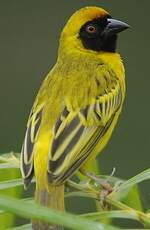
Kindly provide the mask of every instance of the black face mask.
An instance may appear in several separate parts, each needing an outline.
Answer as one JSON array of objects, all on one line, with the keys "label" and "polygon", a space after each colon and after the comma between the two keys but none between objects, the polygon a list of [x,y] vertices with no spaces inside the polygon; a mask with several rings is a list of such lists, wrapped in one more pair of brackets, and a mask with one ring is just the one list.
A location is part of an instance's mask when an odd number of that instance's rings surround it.
[{"label": "black face mask", "polygon": [[96,51],[100,51],[115,52],[116,50],[117,38],[117,34],[122,31],[128,28],[130,26],[125,23],[114,19],[112,19],[110,15],[105,15],[107,16],[97,18],[84,24],[81,28],[79,34],[79,38],[81,39],[83,46],[87,49],[93,50]]}]

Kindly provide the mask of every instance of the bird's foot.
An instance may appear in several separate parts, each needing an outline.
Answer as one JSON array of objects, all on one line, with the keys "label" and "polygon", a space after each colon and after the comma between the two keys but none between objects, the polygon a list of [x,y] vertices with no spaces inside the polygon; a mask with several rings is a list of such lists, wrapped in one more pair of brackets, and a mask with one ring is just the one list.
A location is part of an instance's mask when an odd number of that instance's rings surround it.
[{"label": "bird's foot", "polygon": [[[108,177],[106,181],[106,179],[102,179],[96,175],[90,172],[88,172],[87,175],[90,179],[95,181],[96,183],[97,184],[101,186],[101,190],[99,195],[100,203],[101,207],[104,209],[108,208],[107,207],[106,201],[106,197],[113,191],[113,189],[109,182],[108,183],[109,177]],[[111,178],[114,175],[115,169],[113,169],[113,171],[110,176]]]}]

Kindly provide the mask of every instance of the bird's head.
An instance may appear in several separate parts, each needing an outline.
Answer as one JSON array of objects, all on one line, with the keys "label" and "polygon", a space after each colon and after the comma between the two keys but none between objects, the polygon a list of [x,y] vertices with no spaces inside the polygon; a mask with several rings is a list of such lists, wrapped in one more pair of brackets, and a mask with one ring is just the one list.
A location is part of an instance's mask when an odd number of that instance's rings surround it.
[{"label": "bird's head", "polygon": [[121,21],[113,19],[108,12],[101,8],[97,7],[85,7],[74,13],[69,20],[65,26],[62,33],[60,43],[66,44],[65,45],[65,47],[70,45],[83,50],[84,49],[92,50],[98,52],[100,51],[115,52],[116,50],[117,35],[121,32],[130,27],[129,26],[129,25]]}]

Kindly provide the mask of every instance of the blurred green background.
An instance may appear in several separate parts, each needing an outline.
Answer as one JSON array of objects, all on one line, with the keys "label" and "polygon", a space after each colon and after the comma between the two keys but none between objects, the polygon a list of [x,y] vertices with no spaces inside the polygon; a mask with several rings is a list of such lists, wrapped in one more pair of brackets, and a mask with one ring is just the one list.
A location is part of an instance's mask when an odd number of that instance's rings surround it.
[{"label": "blurred green background", "polygon": [[[150,50],[149,46],[150,38],[149,12],[150,6],[150,1],[125,0],[127,1],[113,0],[114,1],[82,0],[69,1],[67,0],[57,1],[43,0],[45,1],[33,0],[0,0],[0,103],[1,107],[0,116],[0,153],[7,152],[11,150],[20,151],[24,136],[28,116],[39,86],[46,75],[56,61],[59,35],[65,23],[73,12],[82,7],[89,5],[94,5],[103,7],[109,11],[114,18],[122,20],[130,24],[132,28],[120,35],[118,46],[118,51],[122,55],[126,68],[127,95],[123,113],[111,139],[103,154],[99,156],[102,174],[110,174],[113,167],[116,167],[116,176],[124,178],[128,178],[149,167],[150,157],[149,158],[150,144],[150,71],[149,56]],[[146,181],[140,188],[144,196],[144,202],[146,206],[150,202],[148,186]]]}]

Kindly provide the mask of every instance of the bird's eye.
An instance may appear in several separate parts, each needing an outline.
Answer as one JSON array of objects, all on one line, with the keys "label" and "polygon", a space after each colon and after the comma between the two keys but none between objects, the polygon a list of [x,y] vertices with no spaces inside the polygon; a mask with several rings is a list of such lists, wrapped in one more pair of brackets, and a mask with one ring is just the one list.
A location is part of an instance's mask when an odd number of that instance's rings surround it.
[{"label": "bird's eye", "polygon": [[97,32],[97,28],[96,27],[92,25],[89,25],[86,27],[86,31],[89,33],[96,33]]}]

